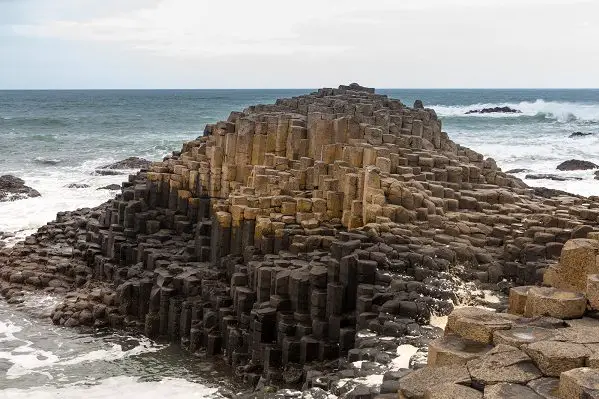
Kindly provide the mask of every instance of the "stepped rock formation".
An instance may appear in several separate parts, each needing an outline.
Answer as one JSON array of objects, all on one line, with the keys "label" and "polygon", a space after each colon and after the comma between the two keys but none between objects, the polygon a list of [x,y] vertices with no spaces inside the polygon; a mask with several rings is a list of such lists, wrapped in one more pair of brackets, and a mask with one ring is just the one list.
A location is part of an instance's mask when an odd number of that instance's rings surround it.
[{"label": "stepped rock formation", "polygon": [[[444,336],[429,344],[428,366],[404,377],[399,382],[399,398],[406,399],[429,397],[444,386],[443,381],[453,378],[456,368],[466,370],[460,381],[450,381],[464,389],[475,389],[472,397],[487,398],[547,398],[574,399],[599,397],[599,300],[599,271],[599,234],[591,231],[586,238],[569,240],[563,248],[559,263],[549,268],[545,275],[544,286],[527,286],[515,287],[510,290],[508,313],[500,313],[473,307],[456,309],[449,316]],[[433,384],[422,385],[421,379],[433,373],[439,377]]]},{"label": "stepped rock formation", "polygon": [[[0,252],[1,294],[16,303],[28,288],[68,294],[52,315],[54,323],[67,326],[86,325],[141,328],[149,337],[166,339],[207,356],[221,356],[249,383],[263,382],[281,387],[305,383],[304,388],[321,389],[341,395],[368,397],[378,393],[397,397],[401,373],[393,362],[398,346],[409,343],[422,347],[437,335],[434,329],[424,327],[433,311],[447,315],[456,299],[455,277],[496,288],[498,283],[538,284],[547,268],[553,267],[567,240],[588,235],[599,218],[599,203],[593,199],[544,192],[542,197],[519,180],[502,172],[493,160],[450,141],[434,111],[418,105],[415,109],[354,84],[233,112],[227,120],[206,127],[204,136],[184,144],[182,150],[129,178],[116,198],[98,207],[57,214],[57,218],[20,244]],[[524,357],[512,349],[492,354],[506,361],[505,375],[515,375],[519,381],[537,376],[537,371],[512,369],[508,360]],[[508,318],[480,329],[468,339],[487,341],[477,349],[483,352],[494,330],[513,322]],[[380,374],[377,384],[345,384],[346,380],[370,374]],[[436,355],[436,359],[468,358],[458,353],[448,356]],[[459,373],[443,381],[451,384],[463,378]],[[362,361],[360,371],[350,362]]]}]

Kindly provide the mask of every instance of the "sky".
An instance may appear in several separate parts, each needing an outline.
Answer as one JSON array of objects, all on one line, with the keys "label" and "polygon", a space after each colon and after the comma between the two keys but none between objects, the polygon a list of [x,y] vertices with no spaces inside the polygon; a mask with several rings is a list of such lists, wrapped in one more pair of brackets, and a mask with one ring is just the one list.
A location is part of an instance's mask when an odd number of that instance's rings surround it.
[{"label": "sky", "polygon": [[566,87],[570,88],[599,87],[599,47],[598,0],[304,0],[297,2],[272,0],[0,0],[0,89],[185,88],[310,88],[358,82],[362,85],[381,88],[526,88]]}]

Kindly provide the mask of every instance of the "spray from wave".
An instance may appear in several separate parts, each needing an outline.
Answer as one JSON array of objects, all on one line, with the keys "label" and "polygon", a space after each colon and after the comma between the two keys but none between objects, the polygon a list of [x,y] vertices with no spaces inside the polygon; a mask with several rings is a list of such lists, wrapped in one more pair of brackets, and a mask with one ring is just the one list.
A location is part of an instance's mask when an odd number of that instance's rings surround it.
[{"label": "spray from wave", "polygon": [[[484,103],[465,105],[432,105],[431,108],[435,109],[438,115],[442,117],[495,118],[534,118],[540,120],[556,121],[563,123],[568,123],[576,121],[587,122],[594,122],[599,123],[599,104],[593,103],[583,103],[563,102],[547,101],[540,99],[533,102],[525,101],[517,103]],[[521,113],[498,113],[476,114],[466,114],[467,111],[486,108],[505,107],[504,106],[521,111]]]}]

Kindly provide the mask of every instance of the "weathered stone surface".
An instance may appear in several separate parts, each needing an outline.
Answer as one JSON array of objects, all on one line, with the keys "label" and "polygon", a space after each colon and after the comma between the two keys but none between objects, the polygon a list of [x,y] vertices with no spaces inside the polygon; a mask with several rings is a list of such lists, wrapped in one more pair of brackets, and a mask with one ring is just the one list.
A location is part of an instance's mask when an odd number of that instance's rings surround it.
[{"label": "weathered stone surface", "polygon": [[514,346],[521,349],[523,345],[530,344],[539,341],[544,341],[553,338],[556,334],[555,330],[541,327],[514,327],[509,330],[499,330],[494,332],[493,339],[493,345],[499,345],[501,344]]},{"label": "weathered stone surface", "polygon": [[564,319],[570,319],[582,317],[586,309],[587,300],[583,294],[576,292],[557,289],[549,287],[533,287],[529,289],[524,313],[525,317],[544,316],[554,317]]},{"label": "weathered stone surface", "polygon": [[501,314],[481,308],[466,307],[454,310],[449,316],[446,328],[446,332],[451,332],[463,338],[486,344],[493,343],[493,333],[498,330],[508,329],[512,327],[513,321],[518,317],[507,314]]},{"label": "weathered stone surface", "polygon": [[486,386],[484,390],[484,399],[503,399],[507,398],[530,399],[545,399],[538,394],[532,389],[522,385],[510,383],[499,383],[494,385]]},{"label": "weathered stone surface", "polygon": [[148,168],[153,162],[137,157],[130,157],[123,160],[107,165],[100,167],[100,169],[139,169]]},{"label": "weathered stone surface", "polygon": [[435,381],[435,385],[454,384],[469,385],[471,378],[465,365],[452,365],[454,366],[435,367],[419,369],[407,375],[400,380],[400,387],[399,398],[404,399],[424,399],[427,389],[431,388],[431,381]]},{"label": "weathered stone surface", "polygon": [[504,382],[519,384],[525,384],[534,379],[541,377],[542,374],[526,353],[514,347],[505,345],[499,345],[486,354],[477,359],[472,360],[467,363],[467,366],[473,381],[481,385],[491,385]]},{"label": "weathered stone surface", "polygon": [[586,360],[591,352],[585,345],[567,342],[547,341],[540,341],[526,345],[523,349],[532,359],[536,365],[545,376],[554,377],[558,377],[562,372],[581,367],[585,365]]},{"label": "weathered stone surface", "polygon": [[467,386],[451,383],[436,385],[426,390],[424,397],[424,399],[454,399],[458,398],[463,399],[483,399],[483,394],[479,391]]},{"label": "weathered stone surface", "polygon": [[21,179],[11,175],[2,175],[0,178],[0,202],[5,201],[13,201],[27,198],[38,197],[42,195],[38,191],[33,189],[30,187],[25,185],[25,182]]},{"label": "weathered stone surface", "polygon": [[559,398],[564,399],[594,398],[599,392],[599,370],[588,368],[577,368],[565,372],[561,374],[559,384]]},{"label": "weathered stone surface", "polygon": [[487,352],[492,349],[492,346],[475,341],[464,339],[455,335],[446,335],[429,343],[428,362],[428,366],[434,367],[445,366],[455,364],[465,364],[470,360],[474,359],[483,355]]},{"label": "weathered stone surface", "polygon": [[508,312],[512,314],[516,314],[520,315],[524,314],[526,303],[528,296],[528,292],[531,286],[520,286],[511,288],[509,292],[509,299]]},{"label": "weathered stone surface", "polygon": [[545,377],[530,381],[527,386],[532,389],[538,394],[542,397],[546,399],[558,399],[559,383],[559,379],[555,378]]},{"label": "weathered stone surface", "polygon": [[599,268],[597,264],[597,255],[599,255],[599,241],[591,239],[578,238],[570,240],[566,242],[562,250],[559,265],[555,269],[551,269],[545,274],[544,283],[553,287],[579,291],[583,292],[586,288],[588,274],[595,274],[599,273]]}]

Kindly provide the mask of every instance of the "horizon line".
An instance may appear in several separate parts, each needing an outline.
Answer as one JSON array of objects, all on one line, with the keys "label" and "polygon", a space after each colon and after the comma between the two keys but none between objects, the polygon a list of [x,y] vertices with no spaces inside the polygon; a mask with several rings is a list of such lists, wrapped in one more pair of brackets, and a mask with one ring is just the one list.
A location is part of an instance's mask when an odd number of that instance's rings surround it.
[{"label": "horizon line", "polygon": [[[200,91],[205,90],[219,91],[232,90],[239,91],[262,90],[317,90],[323,88],[336,88],[334,87],[295,87],[263,88],[258,87],[248,88],[178,88],[173,88],[18,88],[8,89],[0,88],[0,92],[13,91]],[[599,90],[599,87],[435,87],[430,87],[426,88],[422,87],[374,87],[375,90]]]}]

